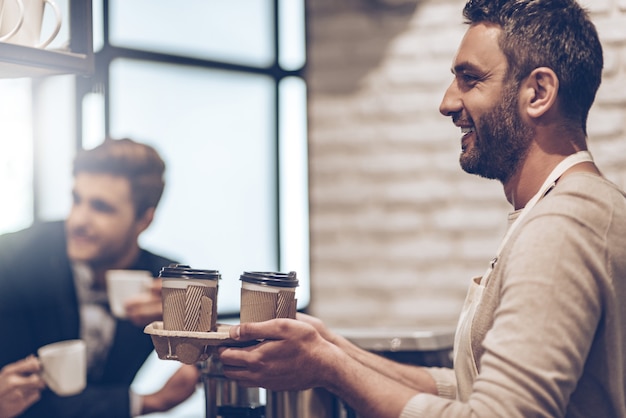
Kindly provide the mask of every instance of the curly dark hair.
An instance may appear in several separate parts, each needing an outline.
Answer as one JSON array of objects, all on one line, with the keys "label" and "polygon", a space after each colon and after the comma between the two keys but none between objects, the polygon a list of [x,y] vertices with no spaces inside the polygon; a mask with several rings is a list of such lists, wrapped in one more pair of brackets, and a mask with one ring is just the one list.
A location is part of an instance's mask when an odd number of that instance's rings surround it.
[{"label": "curly dark hair", "polygon": [[109,174],[129,179],[136,218],[140,217],[150,208],[156,208],[162,195],[165,184],[164,178],[165,164],[156,150],[151,146],[133,141],[127,138],[119,139],[107,138],[99,145],[92,149],[79,151],[74,159],[73,172],[74,176],[82,172]]},{"label": "curly dark hair", "polygon": [[567,119],[581,126],[586,133],[587,117],[601,82],[603,63],[603,52],[595,26],[590,20],[587,11],[574,0],[469,0],[465,6],[463,15],[469,25],[485,22],[499,25],[503,30],[499,44],[508,62],[508,79],[519,83],[536,68],[543,67],[552,68],[559,80],[559,102]]}]

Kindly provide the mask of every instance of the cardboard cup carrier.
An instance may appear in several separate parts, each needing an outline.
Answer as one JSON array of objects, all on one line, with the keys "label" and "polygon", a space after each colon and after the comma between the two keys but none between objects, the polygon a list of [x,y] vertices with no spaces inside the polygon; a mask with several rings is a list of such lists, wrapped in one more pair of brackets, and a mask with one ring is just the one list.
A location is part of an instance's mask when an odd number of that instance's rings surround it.
[{"label": "cardboard cup carrier", "polygon": [[298,282],[295,272],[286,273],[272,272],[245,272],[239,277],[242,283],[241,290],[240,323],[253,322],[260,322],[276,318],[295,318],[297,301],[295,297],[295,292]]},{"label": "cardboard cup carrier", "polygon": [[174,331],[209,332],[217,330],[217,305],[218,281],[222,278],[218,270],[202,270],[192,269],[187,265],[173,264],[161,269],[159,276],[162,280],[163,316],[163,329]]}]

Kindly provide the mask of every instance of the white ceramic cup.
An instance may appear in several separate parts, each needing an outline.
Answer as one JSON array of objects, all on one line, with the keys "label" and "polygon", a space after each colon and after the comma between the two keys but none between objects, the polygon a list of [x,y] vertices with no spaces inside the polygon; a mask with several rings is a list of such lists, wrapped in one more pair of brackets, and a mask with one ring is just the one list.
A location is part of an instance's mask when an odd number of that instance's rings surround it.
[{"label": "white ceramic cup", "polygon": [[68,396],[75,395],[83,391],[86,386],[86,375],[87,371],[86,358],[86,346],[83,340],[67,340],[46,345],[38,349],[37,353],[43,369],[42,375],[44,380],[50,389],[59,396]]},{"label": "white ceramic cup", "polygon": [[[0,22],[0,36],[6,36],[5,42],[38,48],[45,48],[56,37],[60,30],[62,22],[62,14],[60,9],[54,0],[18,0],[24,5],[21,8],[15,0],[4,0],[4,5],[2,13],[2,18]],[[47,3],[53,11],[55,16],[55,25],[51,33],[41,42],[41,35],[44,12]],[[21,17],[23,20],[20,28],[9,36],[9,30],[4,27],[12,27]]]},{"label": "white ceramic cup", "polygon": [[22,0],[7,0],[7,2],[13,1],[16,6],[16,12],[7,17],[6,20],[4,19],[5,9],[5,0],[0,0],[0,34],[2,34],[0,37],[0,43],[5,41],[12,36],[15,35],[22,25],[24,16],[24,6]]},{"label": "white ceramic cup", "polygon": [[108,270],[106,273],[107,289],[108,298],[111,311],[116,317],[123,319],[127,317],[125,307],[125,302],[130,298],[149,291],[153,278],[151,272],[144,270]]}]

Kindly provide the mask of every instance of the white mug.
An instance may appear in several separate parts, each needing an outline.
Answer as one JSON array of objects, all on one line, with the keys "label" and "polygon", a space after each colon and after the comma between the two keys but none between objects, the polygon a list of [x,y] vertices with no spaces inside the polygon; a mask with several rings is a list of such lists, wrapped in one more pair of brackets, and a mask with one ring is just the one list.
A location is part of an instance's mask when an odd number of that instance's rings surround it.
[{"label": "white mug", "polygon": [[127,316],[124,304],[129,298],[139,294],[148,292],[153,281],[153,277],[150,271],[138,270],[108,270],[106,273],[107,291],[110,309],[114,316],[124,319]]},{"label": "white mug", "polygon": [[[0,37],[0,42],[3,42],[17,33],[17,32],[21,27],[23,22],[24,14],[24,8],[22,0],[8,0],[10,1],[14,1],[17,7],[16,12],[11,14],[5,21],[4,17],[5,13],[5,0],[0,0],[0,34],[2,34]],[[10,30],[7,30],[7,26],[12,25]]]},{"label": "white mug", "polygon": [[46,345],[38,349],[37,353],[42,366],[42,375],[44,380],[50,389],[59,396],[68,396],[75,395],[83,391],[86,386],[87,365],[86,360],[86,346],[83,340],[67,340]]},{"label": "white mug", "polygon": [[[62,21],[62,14],[60,9],[54,0],[20,0],[23,4],[23,21],[21,27],[12,35],[7,37],[5,41],[10,43],[39,48],[45,48],[56,37],[60,30]],[[9,25],[18,20],[20,15],[20,9],[16,4],[12,4],[5,0],[0,28],[4,28],[5,25]],[[46,4],[51,7],[55,15],[55,26],[50,35],[44,40],[40,42],[44,12]],[[0,35],[5,31],[1,29]]]}]

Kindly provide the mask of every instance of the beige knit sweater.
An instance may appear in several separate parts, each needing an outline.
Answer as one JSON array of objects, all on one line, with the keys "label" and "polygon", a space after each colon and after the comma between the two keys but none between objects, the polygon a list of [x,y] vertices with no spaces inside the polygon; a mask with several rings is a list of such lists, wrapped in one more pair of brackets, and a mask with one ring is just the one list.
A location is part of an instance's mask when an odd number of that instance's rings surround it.
[{"label": "beige knit sweater", "polygon": [[[457,381],[454,371],[447,369],[429,369],[439,388],[439,397],[425,394],[415,395],[404,408],[401,418],[426,417],[611,417],[626,417],[625,385],[626,373],[626,199],[623,193],[603,178],[587,173],[573,173],[559,181],[556,187],[538,203],[514,233],[504,248],[485,288],[482,301],[473,320],[471,341],[461,342],[471,345],[479,374],[475,381]],[[454,399],[457,392],[470,393],[466,400]]]}]

